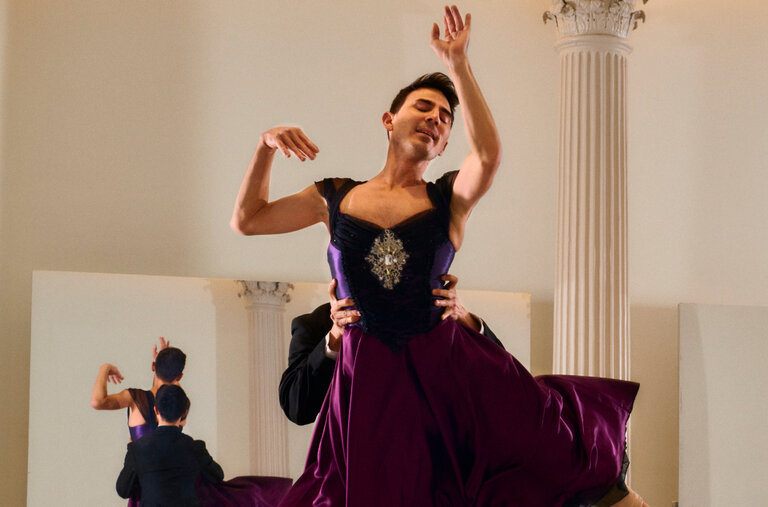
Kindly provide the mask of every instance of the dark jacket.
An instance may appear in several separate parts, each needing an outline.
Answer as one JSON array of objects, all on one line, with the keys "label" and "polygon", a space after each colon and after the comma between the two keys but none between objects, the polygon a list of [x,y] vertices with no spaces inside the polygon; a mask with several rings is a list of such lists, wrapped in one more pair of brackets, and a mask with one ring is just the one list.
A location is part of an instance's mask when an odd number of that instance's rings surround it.
[{"label": "dark jacket", "polygon": [[[325,356],[325,337],[332,327],[333,323],[330,318],[330,302],[317,308],[311,313],[296,317],[292,322],[292,335],[289,351],[288,366],[282,376],[279,387],[279,402],[287,417],[293,422],[300,425],[310,424],[316,419],[332,379],[335,361]],[[503,348],[502,344],[484,322],[484,335]]]},{"label": "dark jacket", "polygon": [[160,426],[151,433],[135,441],[128,444],[123,468],[117,480],[116,486],[117,494],[124,498],[129,498],[140,486],[142,507],[161,506],[200,506],[194,486],[197,475],[210,482],[217,482],[223,480],[223,470],[212,458],[206,449],[205,443],[182,433],[180,428],[173,426]]}]

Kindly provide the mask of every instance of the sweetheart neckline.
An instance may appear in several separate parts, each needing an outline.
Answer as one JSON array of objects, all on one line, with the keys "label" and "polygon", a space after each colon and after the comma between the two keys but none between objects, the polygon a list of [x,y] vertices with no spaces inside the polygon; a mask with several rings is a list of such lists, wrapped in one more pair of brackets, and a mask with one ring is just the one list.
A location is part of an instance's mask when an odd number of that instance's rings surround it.
[{"label": "sweetheart neckline", "polygon": [[392,230],[401,228],[419,219],[423,216],[426,216],[438,209],[435,206],[418,212],[389,227],[384,227],[380,225],[362,218],[343,212],[339,209],[338,214],[364,225],[370,226],[379,230]]}]

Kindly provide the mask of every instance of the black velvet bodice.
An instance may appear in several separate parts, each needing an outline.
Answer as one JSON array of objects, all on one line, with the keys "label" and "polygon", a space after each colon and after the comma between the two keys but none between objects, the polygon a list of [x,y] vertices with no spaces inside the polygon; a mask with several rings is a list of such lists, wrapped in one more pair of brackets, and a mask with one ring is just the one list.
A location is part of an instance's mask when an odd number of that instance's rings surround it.
[{"label": "black velvet bodice", "polygon": [[339,206],[344,196],[353,188],[362,182],[345,179],[337,189],[332,178],[322,181],[322,191],[328,205],[330,221],[331,239],[328,249],[328,258],[332,275],[337,281],[337,298],[352,297],[362,316],[357,324],[364,330],[397,351],[415,335],[428,331],[439,323],[443,308],[433,305],[436,297],[431,294],[432,289],[443,287],[441,276],[447,273],[455,252],[449,237],[450,202],[456,171],[444,175],[434,183],[427,183],[427,193],[434,207],[387,229],[339,211]]}]

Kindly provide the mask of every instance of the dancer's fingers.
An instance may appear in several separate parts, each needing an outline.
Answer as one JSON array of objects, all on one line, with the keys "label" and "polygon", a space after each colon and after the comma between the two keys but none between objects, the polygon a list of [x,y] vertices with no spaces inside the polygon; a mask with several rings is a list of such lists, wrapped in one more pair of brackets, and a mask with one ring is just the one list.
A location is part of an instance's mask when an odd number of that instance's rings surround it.
[{"label": "dancer's fingers", "polygon": [[431,42],[434,43],[434,42],[439,41],[440,35],[440,29],[437,23],[433,23],[433,24],[431,32]]},{"label": "dancer's fingers", "polygon": [[301,131],[292,131],[290,133],[291,139],[296,147],[301,151],[302,155],[311,159],[314,160],[316,151],[311,148],[307,142],[305,142],[306,137],[299,135]]},{"label": "dancer's fingers", "polygon": [[432,289],[432,295],[444,298],[435,300],[435,306],[445,306],[451,304],[456,298],[455,292],[451,290],[447,289]]},{"label": "dancer's fingers", "polygon": [[334,315],[334,321],[337,325],[342,326],[356,322],[360,320],[360,315],[358,311],[353,310],[344,311],[338,312]]},{"label": "dancer's fingers", "polygon": [[345,298],[341,300],[336,300],[332,307],[339,309],[354,306],[354,301],[350,298]]},{"label": "dancer's fingers", "polygon": [[300,137],[305,145],[311,150],[315,153],[319,153],[319,148],[311,141],[301,129],[297,129],[297,133]]},{"label": "dancer's fingers", "polygon": [[456,21],[454,13],[451,7],[445,6],[445,18],[447,25],[447,27],[452,36],[457,29]]},{"label": "dancer's fingers", "polygon": [[456,31],[460,31],[464,29],[464,25],[459,11],[457,6],[453,5],[450,9],[453,21]]},{"label": "dancer's fingers", "polygon": [[332,280],[329,284],[328,290],[330,301],[333,302],[337,300],[335,290],[337,285],[337,281],[336,279],[332,279]]},{"label": "dancer's fingers", "polygon": [[286,158],[290,158],[291,156],[290,151],[288,145],[284,142],[278,137],[275,138],[275,143],[277,147],[283,154]]},{"label": "dancer's fingers", "polygon": [[281,135],[279,139],[285,147],[289,151],[294,153],[301,161],[305,161],[306,157],[300,148],[296,144],[290,135]]}]

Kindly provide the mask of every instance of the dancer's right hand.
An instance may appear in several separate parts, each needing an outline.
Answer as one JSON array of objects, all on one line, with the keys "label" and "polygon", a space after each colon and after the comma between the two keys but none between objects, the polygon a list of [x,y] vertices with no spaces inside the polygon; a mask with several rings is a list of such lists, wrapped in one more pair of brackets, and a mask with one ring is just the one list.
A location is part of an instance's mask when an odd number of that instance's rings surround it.
[{"label": "dancer's right hand", "polygon": [[261,134],[260,139],[260,143],[273,150],[280,150],[287,158],[291,158],[291,153],[295,154],[303,163],[307,158],[314,160],[319,149],[303,132],[299,127],[278,126],[270,129]]},{"label": "dancer's right hand", "polygon": [[354,307],[355,303],[351,298],[337,299],[335,291],[337,282],[334,278],[329,285],[329,297],[331,305],[330,317],[333,323],[332,329],[329,333],[329,342],[328,347],[334,351],[338,351],[341,345],[341,340],[344,326],[359,321],[360,317],[360,312],[355,309],[345,309],[347,308]]},{"label": "dancer's right hand", "polygon": [[102,367],[107,369],[106,373],[108,381],[116,384],[121,383],[124,378],[122,374],[119,371],[117,367],[111,364],[106,364]]}]

